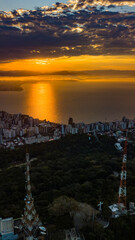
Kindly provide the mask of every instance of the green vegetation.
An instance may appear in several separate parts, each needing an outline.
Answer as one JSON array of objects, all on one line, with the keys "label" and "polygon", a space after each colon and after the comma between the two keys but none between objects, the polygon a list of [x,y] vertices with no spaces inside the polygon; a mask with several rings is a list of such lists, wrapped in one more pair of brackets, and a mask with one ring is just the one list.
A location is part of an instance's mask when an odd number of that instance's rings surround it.
[{"label": "green vegetation", "polygon": [[[35,206],[41,220],[50,224],[51,231],[55,232],[56,230],[65,228],[65,226],[72,227],[73,220],[68,211],[64,209],[63,214],[54,214],[50,206],[57,204],[57,197],[66,196],[72,200],[72,206],[76,207],[76,201],[89,204],[90,205],[97,209],[97,205],[100,200],[104,202],[103,214],[107,219],[110,214],[108,211],[108,205],[117,202],[117,196],[119,184],[119,177],[115,176],[114,172],[120,172],[122,159],[121,156],[114,147],[115,139],[105,136],[100,136],[100,143],[96,142],[94,138],[89,142],[87,135],[77,135],[73,136],[68,136],[63,138],[58,141],[49,142],[45,144],[37,144],[29,146],[30,157],[37,157],[37,160],[32,162],[31,175],[32,192],[35,200]],[[0,216],[4,218],[12,216],[16,218],[20,217],[23,212],[25,192],[25,177],[24,179],[25,166],[15,167],[15,165],[20,163],[25,162],[25,148],[23,147],[11,151],[0,149],[0,166],[1,170],[0,175]],[[133,239],[135,219],[134,217],[127,216],[115,220],[111,220],[109,228],[104,230],[102,226],[96,222],[93,224],[91,220],[87,226],[83,228],[86,239],[102,239],[112,240],[117,239]],[[135,197],[135,149],[133,144],[128,147],[129,151],[128,162],[128,172],[127,191],[128,197],[127,202],[134,201]]]}]

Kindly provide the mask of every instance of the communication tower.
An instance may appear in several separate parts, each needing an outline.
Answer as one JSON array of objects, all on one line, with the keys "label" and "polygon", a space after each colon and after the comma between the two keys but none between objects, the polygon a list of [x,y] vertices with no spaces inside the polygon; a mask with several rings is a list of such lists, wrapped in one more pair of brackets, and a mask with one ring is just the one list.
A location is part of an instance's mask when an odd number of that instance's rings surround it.
[{"label": "communication tower", "polygon": [[118,197],[118,205],[122,207],[124,209],[126,209],[126,194],[127,196],[126,190],[126,186],[127,172],[126,168],[127,160],[127,134],[126,137],[125,142],[123,155],[122,162],[122,168],[120,176],[120,183]]},{"label": "communication tower", "polygon": [[[25,236],[25,239],[28,240],[32,240],[37,239],[36,237],[39,231],[42,235],[44,234],[46,234],[46,230],[42,225],[36,212],[34,205],[34,200],[32,196],[31,188],[30,177],[30,166],[29,153],[26,153],[26,189],[26,196],[24,200],[25,202],[24,215],[23,213],[22,219],[21,230]],[[41,233],[43,232],[43,234]],[[42,232],[41,231],[42,229]]]}]

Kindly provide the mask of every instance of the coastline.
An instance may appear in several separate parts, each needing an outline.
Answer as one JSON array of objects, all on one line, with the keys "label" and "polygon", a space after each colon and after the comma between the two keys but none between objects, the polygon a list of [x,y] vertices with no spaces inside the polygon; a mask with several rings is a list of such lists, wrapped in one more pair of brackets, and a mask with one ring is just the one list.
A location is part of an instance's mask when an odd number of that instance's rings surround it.
[{"label": "coastline", "polygon": [[21,85],[22,85],[22,82],[18,83],[20,82],[10,82],[12,83],[6,82],[1,82],[0,85],[0,90],[1,92],[10,91],[23,91],[23,89]]}]

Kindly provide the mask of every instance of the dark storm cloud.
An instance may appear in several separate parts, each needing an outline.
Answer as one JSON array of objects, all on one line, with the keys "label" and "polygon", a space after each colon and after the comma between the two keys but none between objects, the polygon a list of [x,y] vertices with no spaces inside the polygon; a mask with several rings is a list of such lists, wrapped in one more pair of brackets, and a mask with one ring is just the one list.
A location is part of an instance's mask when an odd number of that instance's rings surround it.
[{"label": "dark storm cloud", "polygon": [[[119,5],[131,5],[135,4],[135,1],[111,1],[83,0],[71,1],[67,4],[61,3],[57,3],[50,7],[46,6],[35,10],[15,10],[11,12],[0,12],[0,60],[2,61],[6,59],[30,58],[43,57],[57,57],[65,55],[74,56],[83,54],[96,55],[105,54],[109,55],[116,54],[135,54],[135,12],[111,12],[109,6],[117,7]],[[108,7],[108,11],[104,10],[107,5]]]}]

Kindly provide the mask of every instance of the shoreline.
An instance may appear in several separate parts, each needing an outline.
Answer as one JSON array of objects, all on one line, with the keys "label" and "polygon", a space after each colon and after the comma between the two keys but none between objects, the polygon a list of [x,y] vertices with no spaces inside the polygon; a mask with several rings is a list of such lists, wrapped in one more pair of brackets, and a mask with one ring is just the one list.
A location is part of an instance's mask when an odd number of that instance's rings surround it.
[{"label": "shoreline", "polygon": [[18,83],[20,82],[15,82],[17,83],[13,82],[9,83],[11,82],[1,82],[0,85],[0,92],[13,91],[18,91],[16,92],[21,91],[23,91],[22,84],[22,82]]}]

